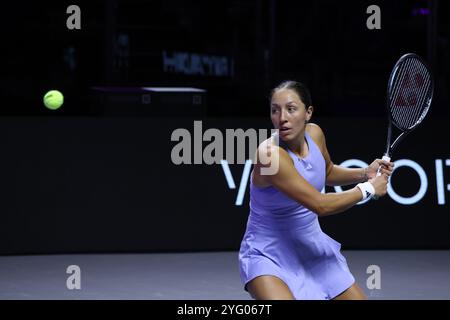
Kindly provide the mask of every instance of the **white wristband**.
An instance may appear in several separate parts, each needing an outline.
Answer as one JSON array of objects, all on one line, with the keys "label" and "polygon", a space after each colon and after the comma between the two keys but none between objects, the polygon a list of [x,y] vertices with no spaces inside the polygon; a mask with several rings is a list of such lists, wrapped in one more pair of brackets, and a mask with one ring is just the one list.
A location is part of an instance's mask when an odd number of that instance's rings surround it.
[{"label": "white wristband", "polygon": [[357,186],[360,190],[363,196],[363,200],[370,198],[375,194],[375,190],[373,186],[370,182],[364,182],[366,183],[361,183],[357,184]]}]

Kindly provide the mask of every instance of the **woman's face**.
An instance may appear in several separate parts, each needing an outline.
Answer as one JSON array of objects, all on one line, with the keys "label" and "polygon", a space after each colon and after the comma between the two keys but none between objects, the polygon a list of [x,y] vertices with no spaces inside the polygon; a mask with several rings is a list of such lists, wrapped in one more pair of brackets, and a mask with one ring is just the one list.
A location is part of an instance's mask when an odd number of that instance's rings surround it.
[{"label": "woman's face", "polygon": [[305,107],[305,105],[301,100],[299,96],[294,90],[288,89],[280,89],[273,94],[271,101],[271,118],[274,128],[279,130],[279,137],[284,141],[291,141],[297,139],[300,133],[304,131],[306,125],[306,121],[309,121],[312,115],[313,107],[308,105],[308,111]]}]

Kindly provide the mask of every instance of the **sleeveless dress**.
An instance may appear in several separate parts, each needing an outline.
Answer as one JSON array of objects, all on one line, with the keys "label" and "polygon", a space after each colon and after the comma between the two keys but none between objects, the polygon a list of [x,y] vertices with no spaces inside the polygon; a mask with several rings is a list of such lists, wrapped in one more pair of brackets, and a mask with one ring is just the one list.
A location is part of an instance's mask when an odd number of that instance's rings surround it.
[{"label": "sleeveless dress", "polygon": [[[240,247],[239,258],[240,276],[246,291],[247,283],[256,277],[263,275],[273,275],[284,281],[296,299],[319,300],[334,298],[352,285],[356,281],[348,268],[346,260],[340,252],[341,245],[322,231],[316,214],[287,196],[272,186],[263,188],[257,187],[250,181],[250,212],[245,233]],[[311,137],[305,131],[305,137],[309,147],[309,152],[306,158],[300,159],[286,147],[286,149],[293,160],[298,173],[320,192],[325,187],[325,180],[326,164],[320,150]]]}]

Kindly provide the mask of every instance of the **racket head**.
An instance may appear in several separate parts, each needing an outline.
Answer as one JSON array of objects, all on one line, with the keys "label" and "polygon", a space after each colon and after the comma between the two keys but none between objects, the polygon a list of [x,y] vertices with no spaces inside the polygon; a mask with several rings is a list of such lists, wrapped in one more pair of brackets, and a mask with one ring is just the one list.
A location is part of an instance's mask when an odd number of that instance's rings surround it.
[{"label": "racket head", "polygon": [[419,55],[413,53],[409,53],[402,56],[395,65],[392,71],[388,82],[387,97],[387,107],[390,121],[400,130],[406,132],[414,129],[423,121],[429,110],[433,98],[434,90],[434,80],[430,68]]}]

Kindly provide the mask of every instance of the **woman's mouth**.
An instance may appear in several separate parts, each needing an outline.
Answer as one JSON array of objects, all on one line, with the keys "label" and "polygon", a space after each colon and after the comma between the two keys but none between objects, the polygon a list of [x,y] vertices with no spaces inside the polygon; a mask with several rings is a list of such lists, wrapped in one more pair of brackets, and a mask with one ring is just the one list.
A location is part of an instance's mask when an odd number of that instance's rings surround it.
[{"label": "woman's mouth", "polygon": [[279,129],[280,135],[283,135],[284,136],[290,133],[291,132],[291,128],[284,127],[280,127]]}]

